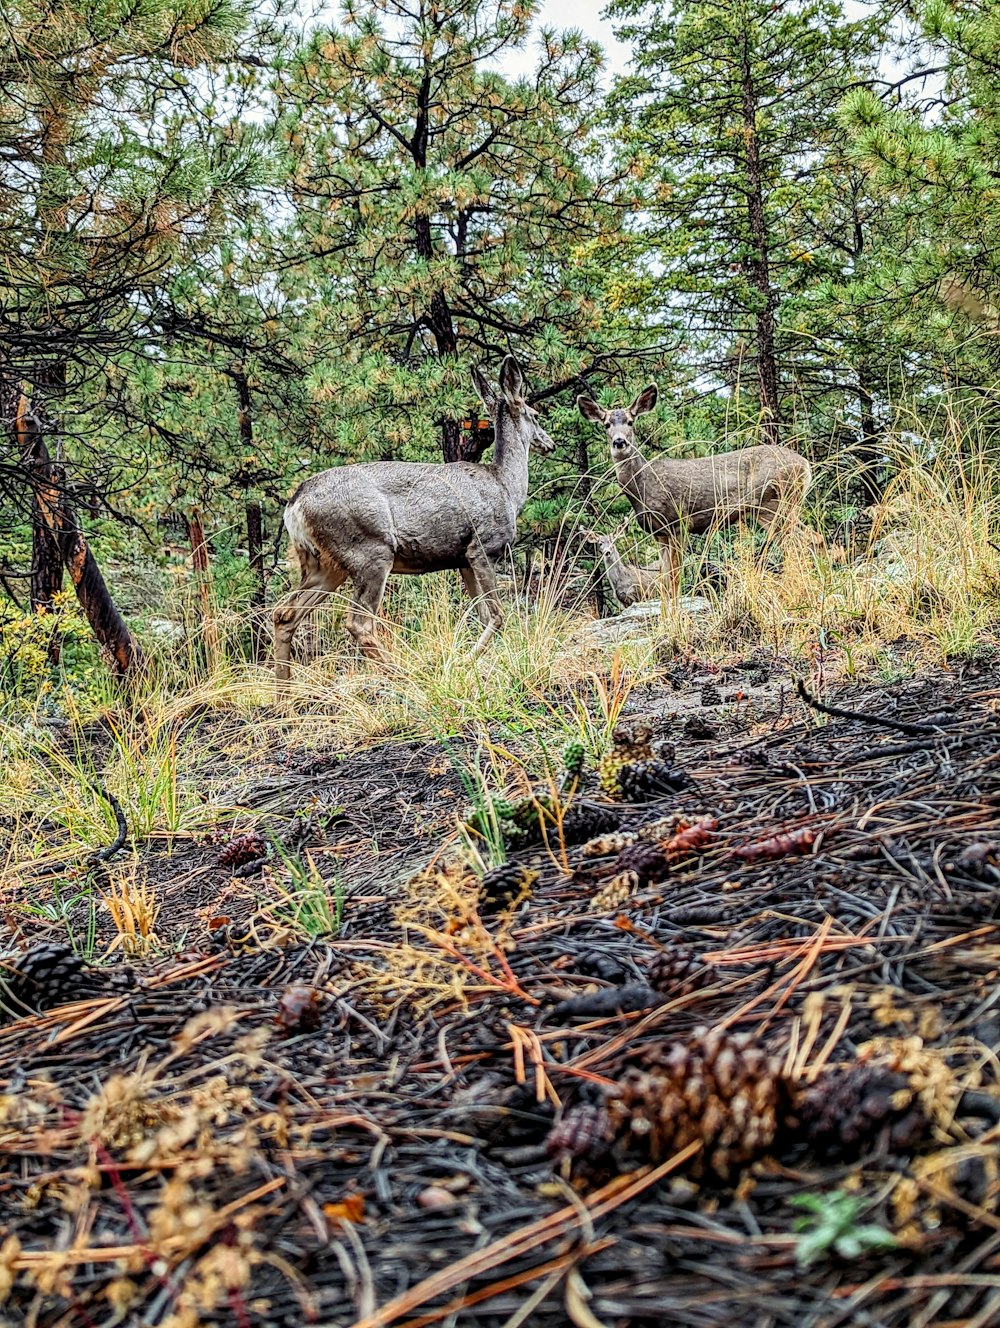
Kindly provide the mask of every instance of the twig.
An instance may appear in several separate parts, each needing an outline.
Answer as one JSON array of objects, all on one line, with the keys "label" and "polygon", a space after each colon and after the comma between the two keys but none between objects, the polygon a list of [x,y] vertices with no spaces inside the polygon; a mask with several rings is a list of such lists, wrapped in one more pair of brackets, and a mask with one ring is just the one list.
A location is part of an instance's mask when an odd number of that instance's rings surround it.
[{"label": "twig", "polygon": [[848,719],[883,727],[912,736],[937,736],[941,731],[939,726],[931,725],[913,724],[867,713],[830,705],[820,701],[810,694],[801,678],[796,680],[796,692],[800,699],[809,707],[832,717]]}]

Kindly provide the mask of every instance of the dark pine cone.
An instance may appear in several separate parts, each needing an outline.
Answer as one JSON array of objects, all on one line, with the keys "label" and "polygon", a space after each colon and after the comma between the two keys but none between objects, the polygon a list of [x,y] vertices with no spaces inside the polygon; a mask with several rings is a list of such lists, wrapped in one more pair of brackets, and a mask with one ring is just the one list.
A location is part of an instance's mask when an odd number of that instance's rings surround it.
[{"label": "dark pine cone", "polygon": [[691,786],[690,776],[660,758],[621,765],[617,772],[617,783],[620,794],[626,801],[641,802],[661,797],[684,790]]},{"label": "dark pine cone", "polygon": [[609,1114],[603,1106],[583,1103],[572,1107],[555,1122],[546,1139],[546,1147],[549,1154],[554,1160],[573,1159],[589,1155],[601,1155],[606,1152],[614,1134]]},{"label": "dark pine cone", "polygon": [[907,1075],[876,1064],[857,1064],[846,1070],[829,1070],[802,1093],[795,1106],[795,1113],[805,1137],[820,1155],[836,1158],[854,1157],[874,1145],[882,1128],[888,1128],[888,1143],[891,1150],[907,1150],[922,1138],[927,1128],[927,1122],[911,1089]]},{"label": "dark pine cone", "polygon": [[709,984],[712,980],[712,971],[697,954],[685,947],[671,950],[663,950],[654,955],[648,966],[647,979],[650,986],[659,992],[673,994],[694,990]]},{"label": "dark pine cone", "polygon": [[257,861],[266,856],[268,851],[268,841],[258,832],[252,831],[234,836],[217,855],[218,865],[238,867]]},{"label": "dark pine cone", "polygon": [[18,1019],[30,1013],[56,1008],[62,1005],[99,994],[104,987],[95,973],[66,944],[42,943],[24,952],[9,954],[0,958],[0,1018]]},{"label": "dark pine cone", "polygon": [[612,874],[634,873],[637,878],[639,887],[658,883],[666,878],[670,869],[663,843],[642,841],[622,849],[610,870]]},{"label": "dark pine cone", "polygon": [[508,862],[486,872],[483,878],[480,889],[479,911],[481,916],[491,916],[513,905],[528,895],[539,874],[521,864]]},{"label": "dark pine cone", "polygon": [[621,812],[604,804],[577,800],[573,802],[562,821],[564,839],[567,844],[581,843],[616,830],[621,822]]}]

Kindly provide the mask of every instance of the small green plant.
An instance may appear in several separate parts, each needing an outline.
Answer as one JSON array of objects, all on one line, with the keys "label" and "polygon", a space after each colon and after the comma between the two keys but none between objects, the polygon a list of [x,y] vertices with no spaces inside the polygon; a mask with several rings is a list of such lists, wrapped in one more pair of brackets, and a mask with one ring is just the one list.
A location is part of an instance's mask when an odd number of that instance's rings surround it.
[{"label": "small green plant", "polygon": [[799,1235],[796,1245],[796,1259],[800,1266],[805,1267],[832,1252],[843,1259],[855,1259],[872,1250],[895,1248],[898,1243],[894,1235],[883,1227],[873,1224],[858,1224],[865,1201],[861,1197],[839,1190],[820,1194],[805,1194],[794,1197],[791,1202],[797,1207],[806,1210],[806,1215],[795,1220],[794,1226]]},{"label": "small green plant", "polygon": [[338,935],[342,921],[345,899],[342,883],[337,879],[330,885],[322,876],[308,850],[304,854],[304,861],[296,855],[290,855],[276,839],[274,849],[284,868],[284,879],[277,884],[281,899],[274,913],[275,920],[301,932],[310,939]]}]

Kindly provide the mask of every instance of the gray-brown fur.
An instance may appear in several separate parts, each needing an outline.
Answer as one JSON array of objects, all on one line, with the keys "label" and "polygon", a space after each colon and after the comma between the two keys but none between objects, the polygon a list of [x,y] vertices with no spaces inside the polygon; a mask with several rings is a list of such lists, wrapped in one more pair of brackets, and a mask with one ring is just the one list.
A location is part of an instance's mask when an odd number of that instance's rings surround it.
[{"label": "gray-brown fur", "polygon": [[628,607],[638,602],[655,598],[660,592],[662,581],[661,568],[657,565],[638,566],[624,563],[613,537],[590,532],[587,536],[588,540],[598,546],[602,553],[607,579],[616,598],[623,607]]},{"label": "gray-brown fur", "polygon": [[743,520],[756,520],[767,528],[779,518],[798,524],[802,503],[812,477],[808,461],[787,447],[772,445],[754,446],[704,458],[647,460],[636,444],[634,426],[636,418],[656,406],[657,386],[651,383],[628,407],[606,410],[587,396],[577,397],[578,407],[585,418],[605,426],[616,476],[634,511],[640,527],[658,540],[663,569],[675,591],[679,584],[679,549],[685,532],[699,534]]},{"label": "gray-brown fur", "polygon": [[390,573],[413,575],[449,569],[459,570],[466,591],[475,602],[484,627],[472,654],[478,655],[503,621],[493,568],[515,540],[517,517],[528,493],[528,449],[549,453],[554,445],[523,396],[523,378],[515,361],[509,356],[501,367],[499,392],[475,369],[472,378],[496,429],[492,464],[380,462],[345,465],[313,475],[300,486],[286,508],[284,521],[302,573],[299,587],[274,613],[276,674],[279,684],[289,679],[292,640],[299,624],[329,595],[350,578],[354,593],[346,627],[368,657],[383,659],[376,637],[376,617]]}]

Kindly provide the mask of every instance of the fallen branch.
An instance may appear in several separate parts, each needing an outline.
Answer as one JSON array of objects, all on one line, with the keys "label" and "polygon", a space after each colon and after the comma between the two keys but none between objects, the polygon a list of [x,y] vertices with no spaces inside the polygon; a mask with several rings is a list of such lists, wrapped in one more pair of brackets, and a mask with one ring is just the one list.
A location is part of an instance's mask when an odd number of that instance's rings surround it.
[{"label": "fallen branch", "polygon": [[868,713],[830,705],[820,701],[809,693],[802,679],[796,679],[796,694],[810,708],[833,717],[857,721],[891,729],[912,736],[938,736],[941,730],[939,726],[908,723]]}]

